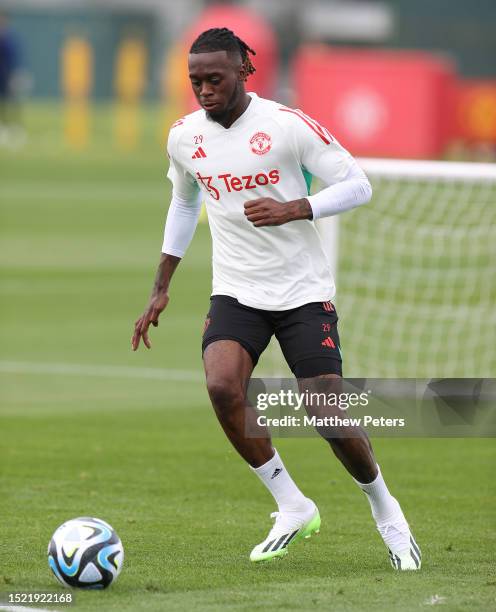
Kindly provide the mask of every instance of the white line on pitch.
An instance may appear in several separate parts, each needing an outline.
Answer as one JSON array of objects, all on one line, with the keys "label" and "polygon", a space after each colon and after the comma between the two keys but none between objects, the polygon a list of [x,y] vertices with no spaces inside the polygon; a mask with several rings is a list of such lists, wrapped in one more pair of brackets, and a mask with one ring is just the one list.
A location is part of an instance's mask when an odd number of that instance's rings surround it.
[{"label": "white line on pitch", "polygon": [[15,606],[17,605],[10,606],[6,606],[0,605],[0,611],[11,612],[30,612],[34,611],[41,612],[57,612],[57,610],[51,609],[51,610],[35,607]]},{"label": "white line on pitch", "polygon": [[95,365],[30,362],[0,361],[0,373],[25,374],[72,375],[77,376],[114,378],[131,378],[183,382],[204,382],[203,372],[192,370],[184,370],[149,368],[142,368],[130,366]]}]

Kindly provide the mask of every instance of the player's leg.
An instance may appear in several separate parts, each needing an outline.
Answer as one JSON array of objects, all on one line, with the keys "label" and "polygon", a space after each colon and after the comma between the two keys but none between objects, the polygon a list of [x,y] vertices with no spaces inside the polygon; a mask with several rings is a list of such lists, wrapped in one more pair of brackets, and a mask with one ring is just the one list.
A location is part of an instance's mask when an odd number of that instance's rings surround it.
[{"label": "player's leg", "polygon": [[[246,402],[246,391],[253,367],[253,363],[249,353],[235,340],[217,340],[206,347],[203,357],[208,392],[217,417],[226,435],[236,450],[250,466],[256,468],[268,462],[274,455],[269,432],[267,428],[258,424],[256,411]],[[247,429],[253,433],[253,437],[247,438],[246,433]]]},{"label": "player's leg", "polygon": [[246,391],[251,374],[260,354],[266,347],[272,334],[271,326],[263,313],[238,304],[236,300],[222,296],[214,296],[203,337],[203,355],[208,391],[217,416],[229,440],[272,494],[278,506],[276,521],[267,539],[252,551],[251,560],[258,561],[285,554],[287,545],[299,537],[307,536],[318,528],[320,521],[315,504],[303,495],[292,479],[277,452],[272,446],[268,429],[257,424],[257,412],[246,401]]},{"label": "player's leg", "polygon": [[[367,496],[378,529],[389,551],[391,563],[395,569],[419,569],[421,560],[420,551],[411,533],[398,501],[389,492],[375,459],[370,441],[365,431],[361,427],[350,426],[337,428],[324,428],[318,431],[330,445],[334,453]],[[333,393],[339,395],[342,391],[341,368],[341,356],[335,308],[330,302],[308,304],[280,316],[276,334],[288,364],[299,381],[300,391],[316,386],[320,392],[326,386],[326,395]],[[336,406],[308,406],[306,410],[319,416],[334,416],[343,417],[343,411]]]},{"label": "player's leg", "polygon": [[[351,475],[356,483],[366,495],[378,530],[388,550],[391,563],[394,569],[411,570],[419,569],[421,564],[421,554],[398,501],[390,493],[374,457],[371,444],[366,433],[362,428],[354,426],[322,428],[318,431],[330,445],[334,453]],[[338,396],[343,392],[341,377],[335,374],[325,374],[310,378],[300,379],[300,391],[313,390],[316,382],[320,393],[325,389],[326,395],[332,393]],[[347,416],[337,406],[326,406],[316,410],[312,406],[306,410],[311,414],[316,412],[319,417],[326,416]],[[296,374],[302,376],[311,376],[312,372],[308,370]],[[326,368],[321,366],[316,372]]]},{"label": "player's leg", "polygon": [[[378,476],[378,467],[373,452],[372,446],[367,434],[361,427],[351,425],[336,428],[330,427],[317,428],[317,430],[329,444],[333,452],[353,478],[360,482],[371,482]],[[306,367],[302,370],[297,363],[295,369],[299,384],[300,393],[306,390],[311,392],[317,389],[321,392],[325,390],[326,395],[331,394],[338,396],[343,393],[341,376],[336,373],[330,373],[315,375],[311,373],[341,366],[331,364],[327,366],[322,363],[314,369]],[[306,406],[307,412],[310,416],[343,418],[347,413],[335,405],[318,406]]]}]

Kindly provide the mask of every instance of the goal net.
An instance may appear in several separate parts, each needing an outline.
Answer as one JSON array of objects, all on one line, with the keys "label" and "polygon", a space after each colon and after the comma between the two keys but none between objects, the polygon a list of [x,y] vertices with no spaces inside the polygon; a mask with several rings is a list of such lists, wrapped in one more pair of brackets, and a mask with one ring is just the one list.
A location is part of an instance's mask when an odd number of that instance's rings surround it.
[{"label": "goal net", "polygon": [[[344,373],[345,377],[368,378],[496,377],[496,164],[364,159],[360,163],[373,185],[373,197],[370,203],[353,211],[319,222],[321,234],[337,278],[336,306],[340,318],[339,329],[343,349]],[[269,352],[273,372],[277,358],[273,348]]]}]

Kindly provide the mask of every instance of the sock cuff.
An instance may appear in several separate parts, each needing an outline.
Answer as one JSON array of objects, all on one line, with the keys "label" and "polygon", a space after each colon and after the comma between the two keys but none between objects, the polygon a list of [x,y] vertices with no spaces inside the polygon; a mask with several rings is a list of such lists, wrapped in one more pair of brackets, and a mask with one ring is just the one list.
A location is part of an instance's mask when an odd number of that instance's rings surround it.
[{"label": "sock cuff", "polygon": [[375,479],[372,481],[368,483],[362,483],[357,480],[354,477],[353,479],[358,486],[364,490],[364,487],[368,487],[376,485],[382,479],[382,475],[380,467],[377,463],[376,465],[378,472],[378,473]]},{"label": "sock cuff", "polygon": [[274,453],[273,457],[264,464],[256,468],[250,465],[249,468],[260,476],[264,476],[267,473],[273,471],[277,467],[282,467],[282,461],[276,449],[274,449]]}]

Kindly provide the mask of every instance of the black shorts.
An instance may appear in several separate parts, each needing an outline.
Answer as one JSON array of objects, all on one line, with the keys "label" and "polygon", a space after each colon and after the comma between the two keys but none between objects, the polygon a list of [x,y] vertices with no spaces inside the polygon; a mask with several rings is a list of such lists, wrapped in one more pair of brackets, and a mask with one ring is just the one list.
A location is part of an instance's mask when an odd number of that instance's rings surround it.
[{"label": "black shorts", "polygon": [[282,311],[268,311],[254,308],[240,304],[235,298],[223,295],[213,295],[211,299],[210,309],[207,315],[203,334],[202,353],[211,342],[228,339],[236,341],[249,353],[255,367],[260,356],[267,346],[273,334],[276,336],[288,365],[297,378],[307,378],[330,373],[342,375],[342,363],[337,325],[338,317],[332,302],[313,302],[293,309]]}]

